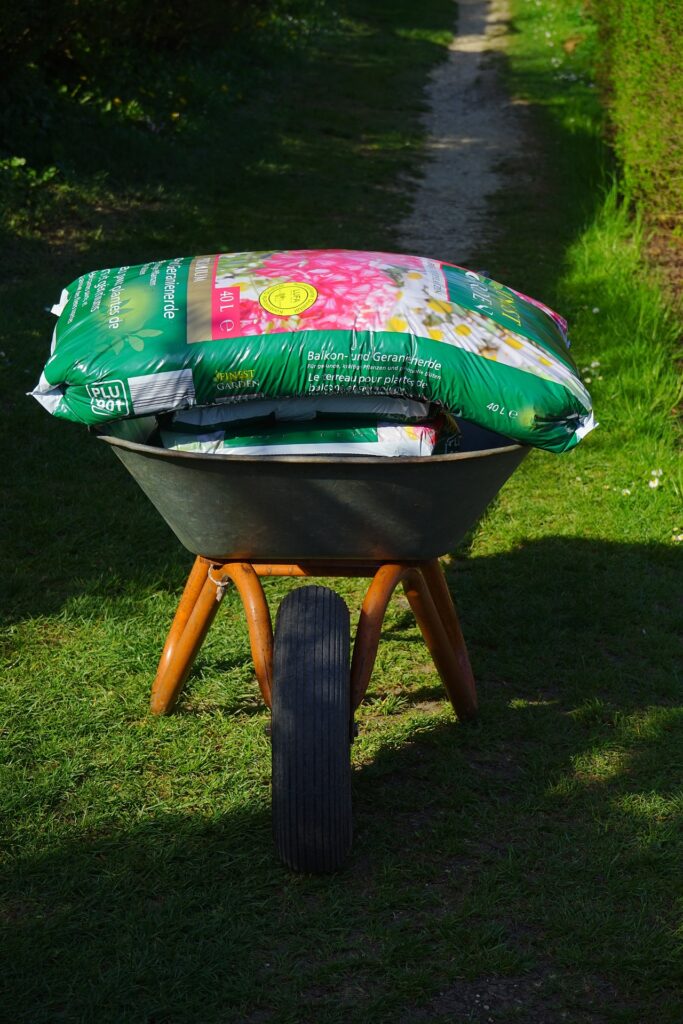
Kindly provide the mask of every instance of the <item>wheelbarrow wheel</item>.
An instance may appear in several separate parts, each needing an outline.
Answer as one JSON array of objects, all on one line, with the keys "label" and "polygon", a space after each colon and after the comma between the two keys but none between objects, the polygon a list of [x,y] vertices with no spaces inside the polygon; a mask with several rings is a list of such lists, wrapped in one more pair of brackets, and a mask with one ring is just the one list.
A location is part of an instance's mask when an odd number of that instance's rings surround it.
[{"label": "wheelbarrow wheel", "polygon": [[345,602],[332,590],[319,586],[305,586],[290,592],[281,603],[275,625],[272,700],[272,797],[274,838],[277,852],[284,863],[298,872],[331,873],[341,866],[349,852],[352,839],[350,744],[350,681],[349,658],[350,636],[349,613]]}]

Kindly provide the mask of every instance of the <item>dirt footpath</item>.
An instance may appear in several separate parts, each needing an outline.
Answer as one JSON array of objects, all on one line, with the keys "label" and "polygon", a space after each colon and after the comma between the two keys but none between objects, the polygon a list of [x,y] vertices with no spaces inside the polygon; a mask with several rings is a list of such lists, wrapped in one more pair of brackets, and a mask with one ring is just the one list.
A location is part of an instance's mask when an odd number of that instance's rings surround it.
[{"label": "dirt footpath", "polygon": [[506,0],[458,0],[457,32],[449,48],[448,58],[433,71],[428,88],[429,113],[425,117],[427,161],[411,215],[405,219],[400,230],[401,247],[406,251],[447,261],[467,265],[476,250],[481,249],[481,239],[491,237],[495,230],[488,213],[486,198],[505,184],[500,163],[519,153],[523,145],[524,128],[520,109],[506,96],[501,80],[499,55],[506,45],[508,12]]}]

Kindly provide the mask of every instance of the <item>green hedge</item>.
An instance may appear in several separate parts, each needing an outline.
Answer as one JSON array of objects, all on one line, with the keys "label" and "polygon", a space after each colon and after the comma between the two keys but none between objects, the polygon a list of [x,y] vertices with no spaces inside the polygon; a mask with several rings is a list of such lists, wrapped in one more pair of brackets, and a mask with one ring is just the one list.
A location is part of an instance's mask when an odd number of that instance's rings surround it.
[{"label": "green hedge", "polygon": [[603,78],[614,129],[614,146],[622,164],[626,186],[635,196],[645,199],[648,207],[659,217],[683,219],[683,2],[679,0],[591,0],[591,15],[599,25],[603,57]]}]

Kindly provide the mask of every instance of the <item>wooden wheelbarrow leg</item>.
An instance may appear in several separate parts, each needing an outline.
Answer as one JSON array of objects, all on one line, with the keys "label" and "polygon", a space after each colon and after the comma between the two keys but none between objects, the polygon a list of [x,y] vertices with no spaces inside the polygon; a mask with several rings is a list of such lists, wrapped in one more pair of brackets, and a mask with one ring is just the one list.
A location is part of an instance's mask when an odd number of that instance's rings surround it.
[{"label": "wooden wheelbarrow leg", "polygon": [[190,574],[167,639],[153,686],[150,706],[153,714],[166,714],[171,710],[183,686],[191,667],[219,607],[221,592],[209,575],[211,564],[208,560],[198,557]]},{"label": "wooden wheelbarrow leg", "polygon": [[156,678],[152,688],[151,709],[154,714],[165,714],[171,711],[181,691],[196,656],[217,612],[224,586],[232,580],[239,592],[247,619],[254,665],[263,698],[269,708],[271,703],[272,652],[273,638],[270,614],[261,583],[252,566],[247,563],[230,563],[214,565],[208,560],[198,557],[189,576],[161,656]]},{"label": "wooden wheelbarrow leg", "polygon": [[431,654],[452,705],[459,719],[463,721],[475,719],[478,707],[475,683],[465,643],[454,606],[439,561],[435,560],[419,564],[404,581],[404,589],[427,646]]},{"label": "wooden wheelbarrow leg", "polygon": [[154,685],[161,678],[194,608],[208,574],[210,562],[198,555],[187,580],[170,629],[159,661]]},{"label": "wooden wheelbarrow leg", "polygon": [[270,612],[260,579],[252,565],[248,563],[231,563],[223,566],[222,572],[233,581],[239,593],[247,621],[253,663],[262,696],[267,707],[271,709],[272,699],[271,695],[273,654],[273,632]]},{"label": "wooden wheelbarrow leg", "polygon": [[395,588],[409,570],[405,565],[397,564],[384,564],[377,570],[367,591],[361,610],[354,643],[351,667],[351,714],[360,706],[367,690],[374,666],[384,617],[390,599]]},{"label": "wooden wheelbarrow leg", "polygon": [[415,565],[387,564],[380,567],[368,589],[361,611],[354,646],[351,670],[351,708],[355,711],[362,701],[368,686],[374,665],[383,621],[387,606],[395,587],[402,582],[412,610],[458,718],[463,721],[473,719],[477,712],[476,688],[464,640],[453,603],[438,560]]}]

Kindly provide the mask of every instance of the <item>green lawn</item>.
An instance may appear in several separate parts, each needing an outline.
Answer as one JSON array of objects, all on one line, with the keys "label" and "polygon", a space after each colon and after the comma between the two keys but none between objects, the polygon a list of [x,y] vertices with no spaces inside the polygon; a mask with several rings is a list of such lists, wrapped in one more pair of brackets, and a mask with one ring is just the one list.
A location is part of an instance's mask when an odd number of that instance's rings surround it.
[{"label": "green lawn", "polygon": [[[568,456],[533,452],[447,567],[478,682],[482,715],[474,726],[456,723],[405,601],[392,601],[354,754],[355,843],[347,869],[330,878],[295,877],[274,861],[270,836],[268,714],[259,700],[240,603],[229,592],[174,716],[157,721],[146,710],[155,663],[191,560],[111,453],[75,425],[54,421],[23,394],[36,380],[48,350],[52,320],[44,312],[71,278],[94,267],[204,251],[306,246],[392,249],[419,169],[421,89],[430,66],[443,57],[454,12],[449,0],[345,2],[307,39],[236,73],[209,61],[181,112],[151,129],[135,106],[55,100],[49,137],[9,122],[16,160],[5,165],[2,271],[4,614],[0,791],[3,841],[0,1020],[18,1024],[248,1024],[487,1023],[679,1024],[683,1013],[680,886],[683,746],[681,573],[683,494],[676,422],[675,322],[640,258],[640,227],[618,203],[591,74],[597,43],[576,2],[513,0],[515,40],[504,64],[509,87],[527,106],[531,140],[518,177],[492,202],[499,234],[482,245],[481,262],[493,276],[556,305],[570,319],[574,351],[590,382],[600,427]],[[344,579],[335,585],[357,615],[364,584]],[[293,583],[268,583],[274,605]],[[583,40],[567,54],[560,43],[578,34]]]}]

